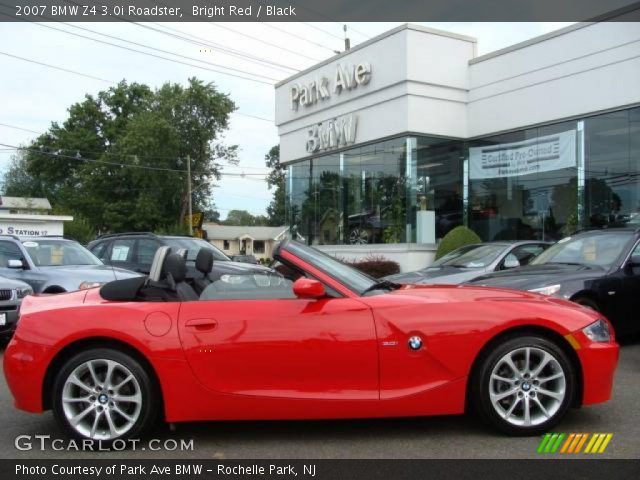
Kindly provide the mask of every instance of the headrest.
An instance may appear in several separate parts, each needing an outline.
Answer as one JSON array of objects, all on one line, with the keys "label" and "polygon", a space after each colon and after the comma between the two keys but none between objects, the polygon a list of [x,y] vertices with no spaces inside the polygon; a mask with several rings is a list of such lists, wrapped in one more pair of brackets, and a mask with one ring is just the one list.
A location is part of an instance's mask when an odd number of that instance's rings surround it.
[{"label": "headrest", "polygon": [[166,277],[172,276],[170,277],[175,283],[179,283],[184,281],[186,277],[187,271],[186,263],[184,258],[178,254],[173,253],[168,255],[165,259],[163,268],[163,272]]},{"label": "headrest", "polygon": [[212,271],[213,267],[214,258],[213,253],[210,249],[206,248],[201,248],[198,253],[195,262],[195,266],[198,271],[204,274],[208,274]]},{"label": "headrest", "polygon": [[162,246],[157,249],[152,264],[150,268],[149,279],[150,282],[158,282],[162,279],[163,267],[165,260],[167,256],[170,252],[171,248],[167,246]]}]

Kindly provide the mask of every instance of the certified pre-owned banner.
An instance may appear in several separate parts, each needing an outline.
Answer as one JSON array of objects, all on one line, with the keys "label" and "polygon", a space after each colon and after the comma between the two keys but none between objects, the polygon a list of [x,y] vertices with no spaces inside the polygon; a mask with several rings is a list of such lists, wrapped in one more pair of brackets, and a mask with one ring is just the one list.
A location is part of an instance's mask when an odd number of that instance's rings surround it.
[{"label": "certified pre-owned banner", "polygon": [[551,171],[576,166],[576,136],[575,131],[568,131],[518,142],[471,148],[469,149],[470,161],[470,179],[486,179],[515,176]]}]

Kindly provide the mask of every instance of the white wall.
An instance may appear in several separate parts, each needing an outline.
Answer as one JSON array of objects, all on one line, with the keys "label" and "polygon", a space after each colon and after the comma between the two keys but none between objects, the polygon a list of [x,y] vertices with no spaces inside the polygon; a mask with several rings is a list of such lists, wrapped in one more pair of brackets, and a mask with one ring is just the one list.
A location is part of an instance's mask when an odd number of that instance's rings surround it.
[{"label": "white wall", "polygon": [[468,111],[469,136],[474,137],[606,110],[640,102],[640,23],[604,22],[584,26],[538,42],[497,55],[477,58],[469,65],[469,79],[470,85]]},{"label": "white wall", "polygon": [[[429,133],[442,136],[461,137],[467,135],[467,119],[465,107],[468,84],[468,62],[475,54],[475,39],[410,25],[404,25],[373,39],[318,66],[314,69],[295,76],[279,84],[276,89],[276,121],[280,137],[281,159],[284,163],[309,156],[305,150],[308,128],[313,125],[352,113],[357,115],[356,143],[363,143],[410,131]],[[293,84],[304,84],[325,76],[333,82],[337,65],[355,65],[367,61],[371,66],[371,81],[367,84],[337,95],[331,88],[331,97],[310,106],[299,106],[297,110],[291,110],[291,88]]]}]

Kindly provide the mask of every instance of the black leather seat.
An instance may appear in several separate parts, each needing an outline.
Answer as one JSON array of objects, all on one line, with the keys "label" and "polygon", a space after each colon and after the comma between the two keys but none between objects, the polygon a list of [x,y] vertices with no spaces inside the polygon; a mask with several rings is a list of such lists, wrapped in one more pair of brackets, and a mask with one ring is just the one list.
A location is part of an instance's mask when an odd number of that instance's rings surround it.
[{"label": "black leather seat", "polygon": [[191,286],[185,281],[187,273],[186,261],[185,261],[184,257],[178,254],[169,254],[164,261],[163,268],[163,277],[170,291],[175,293],[178,301],[192,301],[199,300],[199,296]]},{"label": "black leather seat", "polygon": [[195,260],[195,269],[202,274],[202,278],[194,278],[193,282],[195,290],[199,295],[213,282],[209,276],[213,269],[214,256],[212,251],[206,248],[199,249],[199,251]]}]

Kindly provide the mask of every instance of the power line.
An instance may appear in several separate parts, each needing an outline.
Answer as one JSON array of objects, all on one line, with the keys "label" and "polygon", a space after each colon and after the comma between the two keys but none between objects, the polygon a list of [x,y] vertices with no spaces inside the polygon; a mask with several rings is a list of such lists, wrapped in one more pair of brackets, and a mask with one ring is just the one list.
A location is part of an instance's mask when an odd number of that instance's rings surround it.
[{"label": "power line", "polygon": [[297,51],[284,47],[278,45],[259,38],[245,33],[231,28],[221,24],[220,22],[212,22],[215,26],[232,32],[247,38],[258,41],[266,45],[269,45],[282,50],[299,56],[316,62],[320,62],[321,60],[301,53]]},{"label": "power line", "polygon": [[12,58],[47,67],[61,71],[78,75],[83,77],[108,83],[116,84],[117,82],[110,80],[105,79],[91,75],[79,72],[65,68],[56,66],[42,62],[18,56],[5,52],[0,51],[0,55],[4,55]]},{"label": "power line", "polygon": [[[273,83],[255,78],[252,78],[245,76],[222,71],[178,60],[165,57],[148,52],[138,50],[122,45],[120,45],[80,34],[63,30],[52,26],[34,22],[29,22],[41,27],[59,31],[66,34],[86,39],[118,48],[167,61],[184,65],[199,69],[250,81],[273,86]],[[234,71],[239,71],[239,70],[229,67],[222,67]],[[8,15],[0,13],[0,15],[8,16]],[[243,72],[250,75],[254,75],[247,72]],[[180,56],[181,55],[173,54],[172,55]]]},{"label": "power line", "polygon": [[266,22],[262,22],[262,26],[263,25],[267,27],[281,32],[296,38],[324,49],[329,51],[333,54],[337,53],[336,50],[330,48],[325,45],[316,42],[308,39],[299,35],[288,31],[279,27],[277,27],[271,24]]},{"label": "power line", "polygon": [[[109,38],[128,43],[145,48],[163,53],[175,56],[189,60],[199,62],[216,67],[219,67],[233,71],[252,75],[274,81],[277,81],[278,79],[259,74],[244,71],[239,69],[218,64],[192,57],[157,48],[148,45],[125,39],[124,38],[95,31],[87,28],[63,22],[61,22],[63,25],[78,29]],[[72,32],[68,32],[61,29],[55,29],[65,33],[73,34]],[[43,26],[41,24],[35,23],[38,25]]]},{"label": "power line", "polygon": [[[46,67],[92,79],[112,84],[117,84],[117,81],[104,79],[65,68],[41,62],[23,57],[0,51],[0,55],[4,55],[19,60],[24,61]],[[274,122],[274,120],[256,115],[244,113],[239,111],[235,111],[230,113],[233,114],[255,119],[272,123]],[[21,126],[16,128],[21,129]]]},{"label": "power line", "polygon": [[[83,157],[79,155],[74,156],[61,154],[60,153],[43,151],[35,148],[23,147],[0,143],[0,146],[2,146],[15,149],[17,151],[26,151],[39,154],[43,154],[52,157],[107,165],[111,166],[115,166],[141,169],[155,171],[162,171],[183,173],[187,173],[187,170],[166,168],[167,167],[157,167],[145,165],[141,165],[126,163],[113,162]],[[221,171],[217,173],[224,176],[237,177],[260,176],[264,177],[268,174],[258,173],[239,173],[233,172],[229,173]],[[191,171],[192,174],[202,175],[206,176],[215,174],[208,172],[203,172]]]},{"label": "power line", "polygon": [[5,127],[32,133],[40,135],[43,132],[39,132],[21,127],[16,126],[8,124],[2,123],[0,123],[0,126],[4,126]]},{"label": "power line", "polygon": [[343,37],[340,36],[321,28],[316,26],[309,22],[301,22],[304,24],[314,29],[324,33],[339,40],[343,40]]}]

